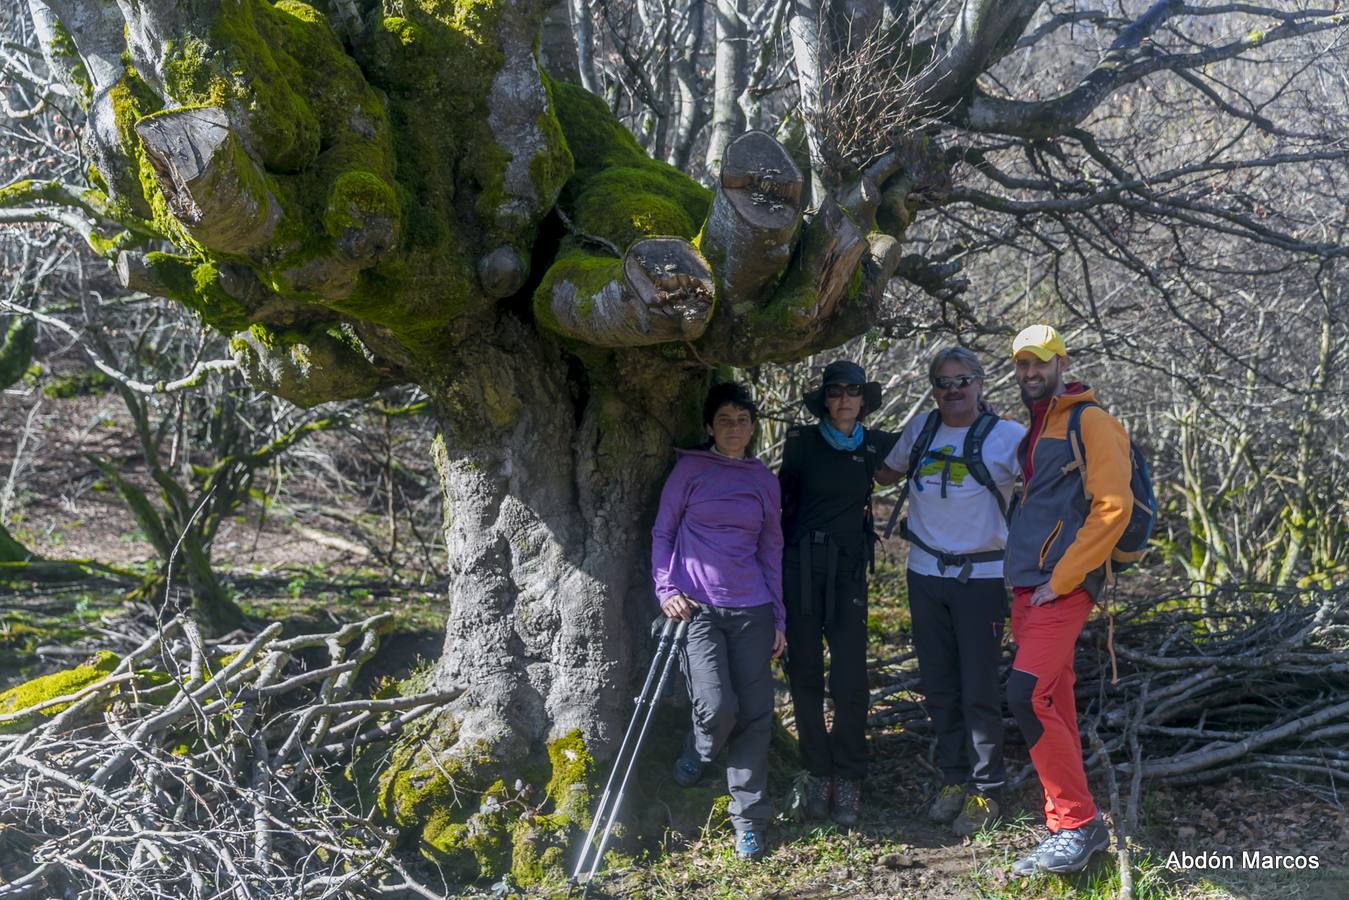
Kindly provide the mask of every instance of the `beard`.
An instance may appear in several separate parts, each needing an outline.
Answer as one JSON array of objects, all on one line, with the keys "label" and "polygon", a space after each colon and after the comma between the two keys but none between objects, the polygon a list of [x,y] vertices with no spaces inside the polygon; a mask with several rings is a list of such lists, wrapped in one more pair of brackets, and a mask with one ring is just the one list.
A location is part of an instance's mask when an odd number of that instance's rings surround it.
[{"label": "beard", "polygon": [[1057,365],[1054,372],[1043,376],[1041,393],[1036,397],[1032,397],[1023,385],[1020,390],[1023,401],[1027,406],[1058,394],[1062,379],[1062,374]]}]

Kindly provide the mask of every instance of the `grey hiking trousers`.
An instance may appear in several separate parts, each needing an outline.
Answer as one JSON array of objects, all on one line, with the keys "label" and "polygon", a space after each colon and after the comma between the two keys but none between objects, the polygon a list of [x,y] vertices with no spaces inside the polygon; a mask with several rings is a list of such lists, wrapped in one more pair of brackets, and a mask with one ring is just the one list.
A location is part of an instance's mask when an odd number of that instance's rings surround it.
[{"label": "grey hiking trousers", "polygon": [[684,753],[707,765],[725,745],[727,750],[727,784],[732,800],[728,811],[736,831],[765,829],[773,813],[767,791],[768,751],[773,713],[773,686],[770,663],[775,631],[772,603],[748,608],[721,608],[704,604],[687,628],[684,667],[691,697],[693,725]]},{"label": "grey hiking trousers", "polygon": [[999,578],[973,578],[962,584],[958,579],[925,575],[907,571],[913,640],[919,663],[921,685],[937,736],[936,761],[948,786],[971,782],[981,792],[997,791],[1004,786],[1002,695],[999,680],[1001,641],[1008,603],[1005,582]]}]

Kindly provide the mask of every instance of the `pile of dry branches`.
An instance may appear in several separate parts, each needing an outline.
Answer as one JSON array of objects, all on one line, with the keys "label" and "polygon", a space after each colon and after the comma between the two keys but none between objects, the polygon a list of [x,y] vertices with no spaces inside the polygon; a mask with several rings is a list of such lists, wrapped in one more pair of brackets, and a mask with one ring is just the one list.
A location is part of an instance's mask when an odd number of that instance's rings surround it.
[{"label": "pile of dry branches", "polygon": [[125,656],[106,676],[76,692],[0,718],[0,729],[55,714],[19,734],[0,736],[0,869],[0,898],[100,895],[141,898],[223,896],[322,897],[414,892],[433,896],[409,877],[390,851],[396,836],[341,799],[353,792],[327,778],[357,748],[386,738],[455,697],[458,691],[356,700],[351,693],[359,668],[373,656],[390,620],[386,613],[332,632],[281,639],[279,622],[241,643],[205,641],[190,619],[174,619]]},{"label": "pile of dry branches", "polygon": [[[1079,644],[1076,666],[1079,716],[1093,749],[1086,761],[1089,771],[1111,762],[1115,773],[1132,783],[1135,796],[1139,784],[1188,784],[1215,780],[1243,772],[1259,772],[1263,778],[1285,779],[1294,788],[1329,797],[1349,781],[1349,752],[1344,749],[1349,730],[1349,585],[1326,591],[1301,591],[1246,587],[1219,588],[1200,596],[1129,603],[1114,611],[1113,646],[1118,664],[1118,682],[1112,684],[1108,618],[1098,615],[1089,623]],[[880,663],[882,684],[873,691],[873,726],[899,726],[923,739],[928,734],[916,669],[907,655]],[[1029,765],[1012,780],[1015,785],[1031,775]]]}]

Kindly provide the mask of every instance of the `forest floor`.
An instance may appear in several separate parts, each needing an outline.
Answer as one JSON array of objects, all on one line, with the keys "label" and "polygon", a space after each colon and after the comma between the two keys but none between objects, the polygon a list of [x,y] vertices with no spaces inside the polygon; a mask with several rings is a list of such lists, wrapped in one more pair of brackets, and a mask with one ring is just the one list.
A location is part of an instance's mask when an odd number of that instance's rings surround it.
[{"label": "forest floor", "polygon": [[[671,816],[665,839],[607,874],[590,893],[597,897],[897,897],[932,898],[1114,897],[1120,884],[1114,854],[1100,853],[1088,871],[1072,877],[1011,878],[1008,865],[1039,839],[1039,785],[1032,777],[1012,792],[1004,824],[964,840],[929,822],[924,811],[939,783],[926,737],[880,726],[870,732],[872,763],[861,824],[847,833],[831,826],[778,822],[771,831],[772,851],[759,864],[734,861],[724,803],[704,802],[694,815]],[[219,570],[238,602],[257,620],[281,619],[297,630],[324,627],[384,611],[393,611],[398,624],[361,680],[404,677],[440,654],[447,603],[438,547],[418,539],[381,553],[384,523],[367,498],[335,491],[330,471],[291,471],[265,510],[253,503],[223,527],[214,547]],[[1137,898],[1349,898],[1349,810],[1296,787],[1296,782],[1240,778],[1195,788],[1145,788],[1132,849]],[[154,554],[116,494],[105,489],[83,453],[123,462],[134,478],[138,463],[115,397],[86,397],[47,403],[18,463],[13,467],[23,409],[10,398],[0,397],[0,460],[16,471],[9,523],[13,534],[32,550],[52,558],[91,558],[136,570]],[[126,608],[116,587],[91,582],[14,591],[0,586],[0,690],[107,644]],[[894,658],[909,650],[907,614],[897,560],[891,556],[876,579],[870,623],[873,659]],[[643,757],[644,779],[668,799],[676,789],[666,783],[675,741],[654,742]],[[1266,870],[1242,865],[1246,852],[1318,858],[1316,870]],[[1214,870],[1169,863],[1171,853],[1232,855],[1233,866]],[[775,799],[784,799],[795,775],[786,746],[771,776]],[[1014,727],[1007,747],[1009,771],[1021,770],[1028,757]],[[465,886],[454,895],[503,895],[503,885]],[[716,797],[713,771],[698,798]],[[1093,779],[1094,795],[1107,806],[1105,786]]]}]

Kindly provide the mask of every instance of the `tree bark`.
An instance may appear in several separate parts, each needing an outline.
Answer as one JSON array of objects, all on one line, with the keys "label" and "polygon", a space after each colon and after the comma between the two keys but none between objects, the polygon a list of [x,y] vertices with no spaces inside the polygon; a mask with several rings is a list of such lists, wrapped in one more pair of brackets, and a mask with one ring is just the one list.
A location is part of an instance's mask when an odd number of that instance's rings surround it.
[{"label": "tree bark", "polygon": [[175,218],[184,225],[190,235],[208,249],[224,254],[248,255],[269,246],[281,216],[281,208],[269,186],[269,178],[247,154],[233,134],[227,117],[221,109],[208,107],[168,111],[142,120],[136,127],[140,140]]},{"label": "tree bark", "polygon": [[707,152],[707,165],[711,176],[719,174],[727,147],[732,139],[744,130],[744,115],[737,101],[744,89],[747,79],[746,59],[747,33],[745,22],[747,11],[745,0],[718,0],[716,7],[716,45],[712,129]]},{"label": "tree bark", "polygon": [[460,756],[487,745],[500,761],[518,760],[577,728],[599,756],[614,748],[629,710],[627,692],[635,639],[658,612],[650,593],[649,534],[656,496],[673,459],[670,447],[690,430],[678,414],[704,377],[695,368],[671,374],[651,365],[652,360],[635,351],[618,362],[608,383],[591,378],[576,380],[558,347],[509,318],[464,362],[467,370],[482,373],[481,381],[462,380],[434,392],[443,425],[434,453],[444,495],[451,603],[444,653],[434,674],[437,688],[469,687],[453,705]]},{"label": "tree bark", "polygon": [[804,178],[788,153],[765,132],[755,131],[741,135],[730,145],[719,174],[719,183],[703,234],[702,246],[707,254],[718,261],[717,274],[721,282],[721,295],[729,299],[734,309],[756,309],[771,295],[794,250],[801,222]]},{"label": "tree bark", "polygon": [[594,28],[587,0],[566,0],[575,41],[578,69],[582,85],[587,91],[597,94],[601,93],[602,84],[597,73],[594,56]]},{"label": "tree bark", "polygon": [[666,161],[683,171],[688,169],[694,146],[708,117],[706,104],[702,102],[702,82],[698,69],[698,58],[702,50],[704,28],[703,21],[703,5],[699,3],[689,10],[689,22],[685,30],[685,36],[670,67],[675,86],[674,121],[670,152]]},{"label": "tree bark", "polygon": [[817,123],[817,114],[828,101],[824,75],[826,61],[819,20],[820,4],[815,0],[794,0],[795,8],[789,22],[804,125],[810,161],[810,202],[813,207],[824,197],[823,170],[825,165],[823,152],[824,140]]}]

